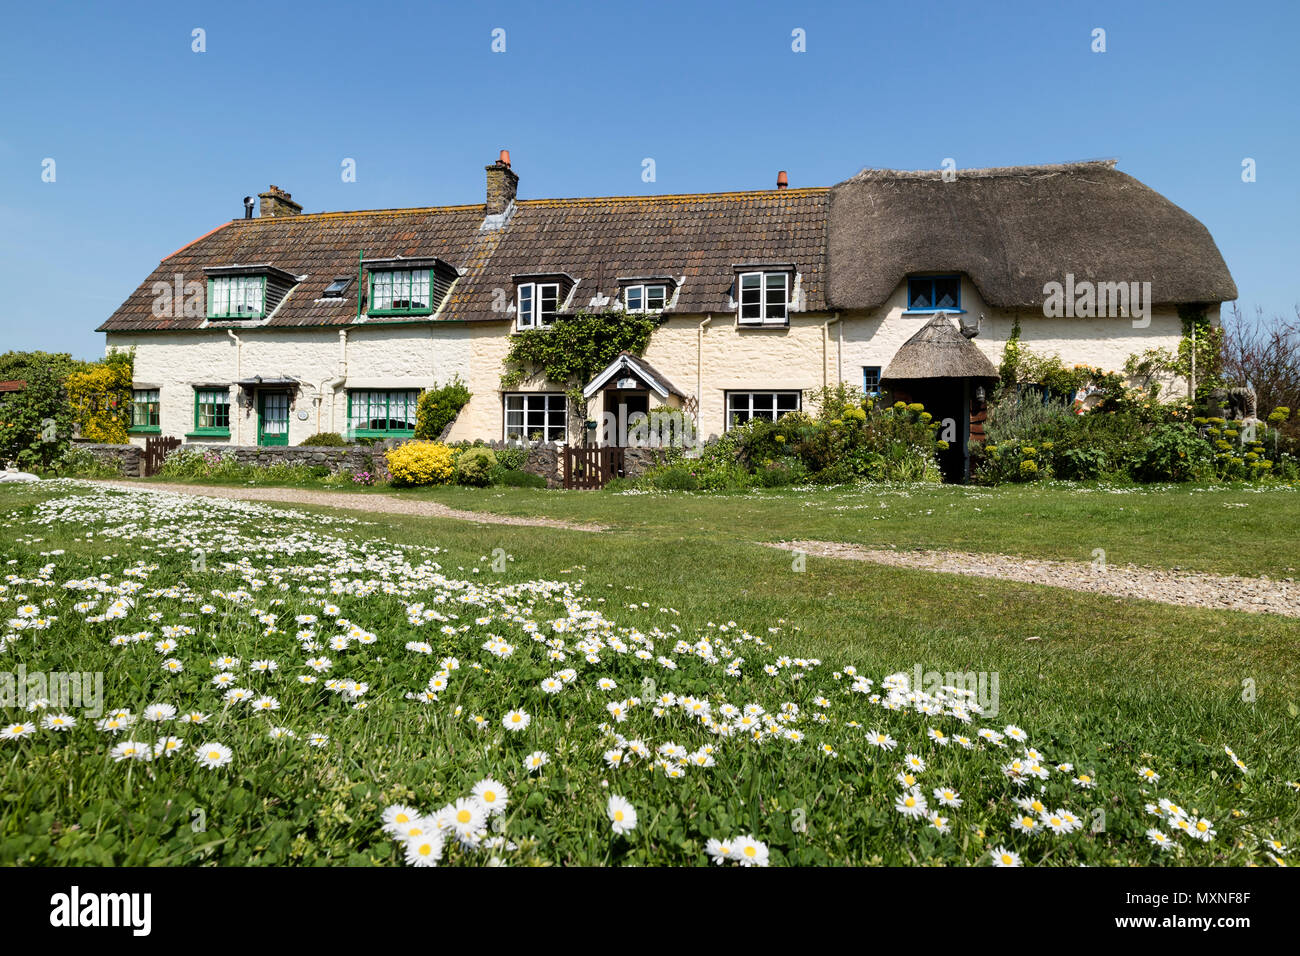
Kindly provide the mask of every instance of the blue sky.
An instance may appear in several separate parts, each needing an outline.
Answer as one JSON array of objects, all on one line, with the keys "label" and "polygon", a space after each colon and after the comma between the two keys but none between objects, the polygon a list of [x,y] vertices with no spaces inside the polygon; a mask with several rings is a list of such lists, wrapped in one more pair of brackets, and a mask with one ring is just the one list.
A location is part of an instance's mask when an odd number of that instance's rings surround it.
[{"label": "blue sky", "polygon": [[[0,275],[6,294],[0,348],[38,348],[101,355],[104,337],[92,332],[165,255],[242,211],[241,199],[275,182],[311,211],[482,202],[485,164],[509,147],[523,197],[640,194],[770,188],[783,168],[794,185],[832,185],[865,167],[936,168],[949,156],[962,168],[1108,158],[1205,222],[1226,258],[1246,311],[1292,312],[1300,301],[1300,127],[1299,2],[1148,2],[738,3],[337,3],[11,3],[0,40]],[[1093,28],[1106,30],[1106,53],[1091,52]],[[206,53],[191,51],[193,29],[206,30]],[[1245,157],[1256,160],[1256,182],[1241,182]],[[356,160],[356,182],[342,182],[341,162]],[[506,52],[491,51],[493,29],[505,29]],[[806,53],[792,52],[794,29],[806,31]],[[655,160],[656,182],[641,181],[645,158]],[[55,182],[41,181],[46,158],[55,160]]]}]

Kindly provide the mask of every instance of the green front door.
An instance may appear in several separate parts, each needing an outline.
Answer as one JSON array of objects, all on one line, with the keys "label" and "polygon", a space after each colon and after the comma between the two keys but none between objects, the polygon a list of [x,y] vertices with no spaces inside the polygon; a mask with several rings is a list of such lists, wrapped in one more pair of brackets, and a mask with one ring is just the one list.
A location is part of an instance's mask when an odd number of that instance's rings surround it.
[{"label": "green front door", "polygon": [[289,404],[289,393],[281,391],[260,391],[258,398],[258,446],[288,446]]}]

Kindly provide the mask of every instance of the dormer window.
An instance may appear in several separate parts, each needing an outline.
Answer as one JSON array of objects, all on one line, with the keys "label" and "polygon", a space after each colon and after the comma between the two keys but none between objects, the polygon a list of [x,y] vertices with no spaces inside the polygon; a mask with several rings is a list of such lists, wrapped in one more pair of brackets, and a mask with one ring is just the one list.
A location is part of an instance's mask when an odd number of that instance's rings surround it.
[{"label": "dormer window", "polygon": [[559,293],[560,287],[558,283],[541,283],[527,282],[519,285],[517,296],[517,326],[520,330],[546,327],[553,324],[559,307]]},{"label": "dormer window", "polygon": [[431,295],[431,269],[415,270],[396,270],[372,272],[369,313],[373,315],[427,315],[433,311]]},{"label": "dormer window", "polygon": [[209,279],[208,292],[208,317],[221,319],[228,318],[261,318],[264,314],[266,280],[264,276],[222,276]]},{"label": "dormer window", "polygon": [[299,281],[299,277],[266,263],[259,264],[204,267],[204,271],[208,278],[207,299],[207,317],[211,320],[243,320],[264,318],[273,312]]},{"label": "dormer window", "polygon": [[738,298],[738,317],[740,325],[769,326],[787,326],[792,279],[791,271],[764,271],[740,271],[737,276]]},{"label": "dormer window", "polygon": [[929,313],[942,311],[955,312],[962,311],[960,303],[960,276],[955,275],[915,276],[908,279],[908,299],[907,312]]},{"label": "dormer window", "polygon": [[[367,260],[362,264],[369,273],[367,307],[367,315],[373,317],[429,316],[437,312],[460,274],[456,267],[436,257],[412,258],[397,258]],[[345,280],[337,279],[335,284]]]},{"label": "dormer window", "polygon": [[656,284],[638,284],[625,287],[624,292],[624,306],[626,311],[638,313],[651,312],[659,312],[664,309],[667,299],[667,286]]},{"label": "dormer window", "polygon": [[563,272],[516,275],[512,277],[516,285],[516,331],[551,327],[566,304],[578,280]]}]

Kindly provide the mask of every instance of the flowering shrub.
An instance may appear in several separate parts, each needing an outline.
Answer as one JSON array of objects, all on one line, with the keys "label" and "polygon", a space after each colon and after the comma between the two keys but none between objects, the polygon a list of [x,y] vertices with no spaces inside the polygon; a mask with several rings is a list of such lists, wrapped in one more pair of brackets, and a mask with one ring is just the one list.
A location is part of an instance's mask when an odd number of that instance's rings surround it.
[{"label": "flowering shrub", "polygon": [[386,458],[393,485],[410,487],[450,483],[455,471],[456,452],[444,444],[428,441],[411,441],[387,452]]}]

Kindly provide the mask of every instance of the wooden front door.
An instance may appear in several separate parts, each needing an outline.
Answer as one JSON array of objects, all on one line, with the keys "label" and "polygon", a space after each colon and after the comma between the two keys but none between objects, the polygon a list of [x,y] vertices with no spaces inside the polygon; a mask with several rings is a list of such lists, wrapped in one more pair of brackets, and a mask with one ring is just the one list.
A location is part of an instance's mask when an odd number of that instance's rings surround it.
[{"label": "wooden front door", "polygon": [[258,446],[288,446],[289,409],[289,393],[284,391],[258,391]]}]

